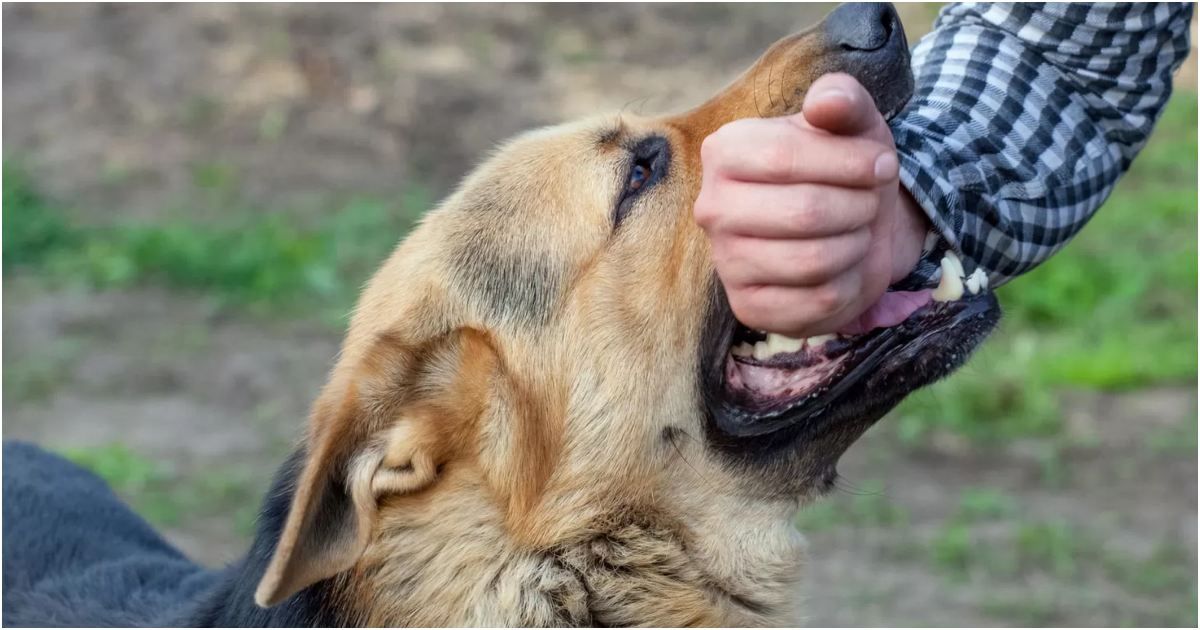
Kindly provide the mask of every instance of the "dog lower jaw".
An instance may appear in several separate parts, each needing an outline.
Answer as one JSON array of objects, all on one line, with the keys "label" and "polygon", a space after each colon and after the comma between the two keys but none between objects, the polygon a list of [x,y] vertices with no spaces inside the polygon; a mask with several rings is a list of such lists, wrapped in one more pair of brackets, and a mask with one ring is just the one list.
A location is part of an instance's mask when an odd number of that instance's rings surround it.
[{"label": "dog lower jaw", "polygon": [[993,294],[982,290],[970,296],[958,295],[961,299],[942,301],[935,295],[898,325],[847,338],[826,341],[824,354],[801,351],[791,363],[773,356],[766,361],[738,356],[730,350],[736,336],[734,320],[728,315],[727,332],[701,356],[708,362],[703,376],[709,417],[708,436],[715,445],[751,463],[757,458],[761,464],[770,460],[767,454],[781,449],[811,451],[822,434],[832,433],[844,444],[835,449],[838,455],[870,425],[911,392],[945,376],[960,366],[998,322],[1000,310]]}]

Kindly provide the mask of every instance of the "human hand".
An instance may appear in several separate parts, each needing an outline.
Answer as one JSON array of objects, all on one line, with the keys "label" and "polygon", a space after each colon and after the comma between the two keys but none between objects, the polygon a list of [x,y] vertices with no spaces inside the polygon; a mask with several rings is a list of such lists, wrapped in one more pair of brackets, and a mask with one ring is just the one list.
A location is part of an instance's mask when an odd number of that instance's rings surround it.
[{"label": "human hand", "polygon": [[918,263],[929,220],[898,182],[899,167],[891,132],[865,88],[851,76],[838,73],[820,77],[807,92],[802,113],[775,119],[743,119],[727,124],[706,138],[702,146],[703,182],[694,210],[696,220],[710,238],[716,268],[736,317],[746,326],[798,338],[841,331],[855,333],[895,324],[907,317],[903,304],[880,299],[889,285],[907,276]]}]

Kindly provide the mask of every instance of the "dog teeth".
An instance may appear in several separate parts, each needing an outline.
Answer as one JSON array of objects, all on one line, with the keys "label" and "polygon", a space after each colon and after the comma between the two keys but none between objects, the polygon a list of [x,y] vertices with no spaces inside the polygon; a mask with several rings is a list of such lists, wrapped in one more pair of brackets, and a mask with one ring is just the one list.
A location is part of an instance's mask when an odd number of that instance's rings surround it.
[{"label": "dog teeth", "polygon": [[951,301],[960,299],[964,292],[964,271],[961,263],[956,254],[948,251],[941,262],[942,275],[938,286],[932,293],[933,300],[941,302]]},{"label": "dog teeth", "polygon": [[801,350],[804,344],[804,340],[791,338],[783,335],[775,334],[768,334],[766,340],[767,348],[771,355],[785,353],[792,353]]},{"label": "dog teeth", "polygon": [[944,269],[946,264],[949,264],[956,275],[961,278],[965,276],[965,271],[960,259],[958,257],[956,253],[952,251],[947,251],[942,262]]},{"label": "dog teeth", "polygon": [[986,290],[988,286],[988,278],[981,268],[977,267],[965,281],[965,286],[972,294],[976,294],[983,290]]},{"label": "dog teeth", "polygon": [[833,334],[827,334],[825,335],[819,335],[807,338],[806,341],[810,348],[814,348],[837,338],[837,335]]},{"label": "dog teeth", "polygon": [[752,357],[758,360],[766,360],[775,355],[796,353],[808,348],[815,348],[829,341],[839,338],[838,334],[820,335],[801,339],[793,338],[778,334],[767,333],[765,340],[752,344],[745,342],[739,343],[731,348],[730,353],[735,356],[742,357]]},{"label": "dog teeth", "polygon": [[941,264],[942,275],[938,286],[932,294],[933,299],[940,302],[951,301],[960,299],[964,293],[977,294],[988,288],[988,278],[983,269],[978,267],[967,277],[961,261],[954,252],[948,251],[942,259]]},{"label": "dog teeth", "polygon": [[731,348],[731,353],[736,356],[749,357],[754,355],[754,348],[750,343],[743,342]]}]

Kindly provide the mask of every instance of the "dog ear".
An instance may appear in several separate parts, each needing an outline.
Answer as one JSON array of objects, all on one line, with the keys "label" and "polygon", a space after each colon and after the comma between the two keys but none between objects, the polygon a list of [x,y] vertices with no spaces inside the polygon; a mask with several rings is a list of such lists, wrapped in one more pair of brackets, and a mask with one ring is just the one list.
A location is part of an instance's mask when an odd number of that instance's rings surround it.
[{"label": "dog ear", "polygon": [[380,502],[386,496],[421,491],[435,482],[439,466],[464,445],[470,427],[482,411],[498,358],[487,334],[471,329],[463,329],[415,347],[404,343],[398,335],[381,335],[348,374],[337,369],[314,407],[310,429],[309,452],[271,561],[256,589],[255,602],[264,607],[276,605],[299,590],[351,568],[367,546]]}]

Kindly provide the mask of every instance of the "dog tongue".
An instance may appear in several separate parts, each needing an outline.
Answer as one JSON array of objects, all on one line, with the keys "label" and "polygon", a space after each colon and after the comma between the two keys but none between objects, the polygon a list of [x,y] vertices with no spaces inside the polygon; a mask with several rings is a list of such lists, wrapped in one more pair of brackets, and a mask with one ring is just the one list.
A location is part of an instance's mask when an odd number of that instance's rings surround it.
[{"label": "dog tongue", "polygon": [[855,320],[842,327],[838,332],[842,334],[853,335],[866,333],[877,328],[882,328],[894,326],[903,322],[914,312],[932,300],[932,290],[921,290],[912,292],[894,291],[884,293],[880,299]]}]

